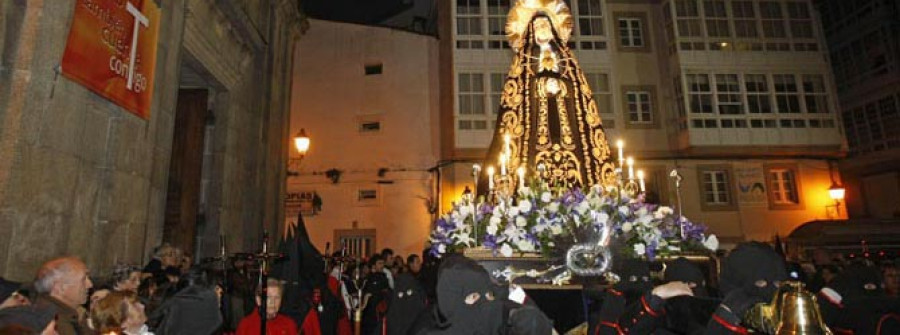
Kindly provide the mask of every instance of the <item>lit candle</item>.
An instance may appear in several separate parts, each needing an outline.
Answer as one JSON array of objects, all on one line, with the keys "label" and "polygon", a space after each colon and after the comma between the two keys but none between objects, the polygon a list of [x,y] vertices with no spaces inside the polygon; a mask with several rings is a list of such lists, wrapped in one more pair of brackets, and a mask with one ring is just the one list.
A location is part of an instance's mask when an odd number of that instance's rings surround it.
[{"label": "lit candle", "polygon": [[634,167],[633,169],[634,164],[634,160],[632,157],[628,157],[626,161],[626,162],[628,169],[628,176],[629,180],[633,180],[634,178]]},{"label": "lit candle", "polygon": [[495,171],[493,166],[489,166],[487,169],[487,171],[489,178],[489,189],[492,190],[493,190],[494,186],[493,177]]},{"label": "lit candle", "polygon": [[519,186],[518,188],[520,191],[524,189],[525,185],[525,178],[524,180],[525,174],[525,168],[521,166],[517,168],[517,172],[519,181]]},{"label": "lit candle", "polygon": [[618,159],[620,166],[624,166],[624,153],[623,155],[624,141],[620,139],[616,141],[616,145],[618,150]]},{"label": "lit candle", "polygon": [[499,161],[501,172],[500,171],[501,176],[505,176],[507,173],[507,169],[508,157],[506,153],[501,153],[500,158],[499,156]]},{"label": "lit candle", "polygon": [[637,173],[638,181],[639,179],[640,192],[643,193],[645,192],[645,186],[644,171],[642,170],[638,170]]},{"label": "lit candle", "polygon": [[511,151],[510,144],[511,138],[509,134],[505,134],[504,137],[504,150],[507,154],[508,153]]}]

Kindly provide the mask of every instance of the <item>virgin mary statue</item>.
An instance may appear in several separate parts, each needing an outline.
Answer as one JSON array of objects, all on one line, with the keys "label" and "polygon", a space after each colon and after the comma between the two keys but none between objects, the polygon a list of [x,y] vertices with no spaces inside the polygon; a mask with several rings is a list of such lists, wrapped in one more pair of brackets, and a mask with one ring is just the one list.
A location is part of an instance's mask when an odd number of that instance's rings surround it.
[{"label": "virgin mary statue", "polygon": [[536,176],[551,185],[574,187],[588,187],[596,184],[607,185],[615,182],[615,173],[607,140],[591,89],[579,64],[567,45],[573,24],[569,9],[563,0],[519,0],[509,13],[506,29],[508,40],[515,54],[504,85],[496,128],[486,161],[487,166],[501,165],[511,174],[521,167],[531,176]]}]

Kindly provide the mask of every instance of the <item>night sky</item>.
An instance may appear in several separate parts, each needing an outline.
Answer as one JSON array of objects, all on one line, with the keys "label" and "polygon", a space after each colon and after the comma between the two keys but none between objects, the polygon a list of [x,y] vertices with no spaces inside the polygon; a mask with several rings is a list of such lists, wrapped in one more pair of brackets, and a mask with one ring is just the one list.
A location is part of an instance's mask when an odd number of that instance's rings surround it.
[{"label": "night sky", "polygon": [[412,7],[414,0],[301,0],[300,3],[307,15],[313,18],[333,21],[348,22],[366,24],[375,24]]}]

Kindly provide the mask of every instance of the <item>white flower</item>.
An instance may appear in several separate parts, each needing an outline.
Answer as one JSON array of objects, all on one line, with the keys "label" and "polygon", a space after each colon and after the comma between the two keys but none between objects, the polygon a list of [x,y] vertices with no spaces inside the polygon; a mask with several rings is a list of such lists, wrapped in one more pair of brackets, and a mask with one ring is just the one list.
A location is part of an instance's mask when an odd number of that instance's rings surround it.
[{"label": "white flower", "polygon": [[501,202],[501,204],[493,208],[492,216],[498,217],[503,215],[502,214],[503,205]]},{"label": "white flower", "polygon": [[468,246],[474,245],[475,239],[474,239],[466,233],[462,233],[464,234],[458,234],[454,237],[458,240],[457,244],[462,244]]},{"label": "white flower", "polygon": [[552,196],[550,192],[543,192],[541,196],[541,201],[545,203],[547,203],[551,201]]},{"label": "white flower", "polygon": [[519,211],[518,207],[510,207],[508,213],[509,217],[513,217],[518,216],[519,212]]},{"label": "white flower", "polygon": [[525,217],[519,216],[517,216],[516,219],[516,226],[521,227],[525,227],[527,224]]},{"label": "white flower", "polygon": [[586,201],[582,201],[576,206],[576,210],[580,215],[584,215],[590,208],[588,202]]},{"label": "white flower", "polygon": [[553,203],[552,203],[548,206],[548,210],[552,213],[554,213],[558,212],[559,208],[559,203],[555,202]]},{"label": "white flower", "polygon": [[513,249],[507,243],[503,243],[503,244],[500,249],[500,253],[505,257],[511,257],[513,254]]},{"label": "white flower", "polygon": [[552,234],[555,235],[560,235],[562,232],[562,228],[558,225],[552,225],[550,228]]},{"label": "white flower", "polygon": [[642,243],[638,243],[634,245],[634,248],[635,254],[640,256],[645,254],[646,250],[645,245]]},{"label": "white flower", "polygon": [[660,206],[654,214],[654,218],[659,219],[661,219],[665,217],[674,213],[672,209],[672,208],[665,206]]},{"label": "white flower", "polygon": [[622,231],[627,233],[628,232],[632,230],[632,223],[628,222],[627,222],[622,225]]},{"label": "white flower", "polygon": [[608,222],[609,218],[609,214],[604,212],[600,212],[599,214],[595,215],[594,219],[597,221],[595,222],[601,225],[605,225]]},{"label": "white flower", "polygon": [[498,226],[494,224],[490,224],[489,226],[488,224],[487,230],[488,234],[492,235],[496,235],[497,232],[499,228]]},{"label": "white flower", "polygon": [[492,225],[499,225],[502,221],[501,217],[493,216],[489,219],[489,224]]},{"label": "white flower", "polygon": [[442,254],[445,253],[446,253],[446,246],[445,244],[442,244],[438,245],[438,252]]},{"label": "white flower", "polygon": [[646,207],[641,207],[634,213],[635,215],[640,217],[645,216],[648,214]]},{"label": "white flower", "polygon": [[521,239],[515,244],[517,244],[517,248],[521,251],[525,251],[527,252],[534,251],[534,245],[529,241],[525,239]]},{"label": "white flower", "polygon": [[531,211],[532,207],[532,205],[530,201],[526,199],[521,199],[519,202],[518,207],[519,211],[523,213],[527,213]]},{"label": "white flower", "polygon": [[717,250],[719,246],[719,242],[716,236],[717,235],[711,234],[703,241],[703,245],[708,249],[712,251],[716,251]]},{"label": "white flower", "polygon": [[630,210],[628,206],[623,205],[618,208],[618,211],[623,215],[628,216],[630,212]]},{"label": "white flower", "polygon": [[523,187],[521,188],[519,193],[525,197],[531,197],[532,195],[531,189],[528,187]]},{"label": "white flower", "polygon": [[465,217],[469,216],[472,212],[472,208],[468,205],[464,205],[459,208],[459,215],[463,217]]}]

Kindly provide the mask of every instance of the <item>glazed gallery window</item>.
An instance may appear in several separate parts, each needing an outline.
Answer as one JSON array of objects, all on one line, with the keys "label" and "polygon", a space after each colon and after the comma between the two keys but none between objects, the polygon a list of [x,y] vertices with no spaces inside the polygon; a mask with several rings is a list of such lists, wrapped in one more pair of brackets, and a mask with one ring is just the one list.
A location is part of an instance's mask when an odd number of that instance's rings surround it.
[{"label": "glazed gallery window", "polygon": [[506,34],[505,30],[506,18],[509,13],[510,7],[510,0],[487,0],[488,10],[488,31],[491,36],[505,36]]},{"label": "glazed gallery window", "polygon": [[456,20],[457,26],[457,35],[482,35],[481,14],[481,0],[457,0],[457,16]]},{"label": "glazed gallery window", "polygon": [[722,0],[706,0],[704,3],[704,12],[706,19],[707,36],[711,37],[729,37],[731,36],[725,2]]},{"label": "glazed gallery window", "polygon": [[745,77],[745,86],[747,94],[747,98],[749,113],[758,114],[763,114],[772,113],[770,94],[767,76],[763,74],[747,74]]},{"label": "glazed gallery window", "polygon": [[628,111],[627,118],[628,122],[632,124],[649,124],[653,122],[652,115],[651,94],[647,91],[628,91],[626,94],[626,99]]},{"label": "glazed gallery window", "polygon": [[644,41],[642,29],[642,23],[640,18],[618,18],[619,28],[619,33],[621,46],[626,47],[644,47]]},{"label": "glazed gallery window", "polygon": [[771,38],[786,38],[787,36],[783,12],[781,7],[781,3],[774,1],[761,1],[759,4],[760,12],[762,20],[761,21],[764,37]]},{"label": "glazed gallery window", "polygon": [[702,22],[700,16],[699,7],[696,0],[676,0],[675,5],[676,15],[677,19],[676,24],[679,37],[703,37]]},{"label": "glazed gallery window", "polygon": [[484,118],[486,114],[485,102],[484,75],[480,73],[460,73],[458,76],[458,113],[459,117],[458,124],[458,129],[463,130],[487,130],[487,124]]},{"label": "glazed gallery window", "polygon": [[824,76],[820,75],[803,75],[802,78],[804,98],[806,110],[807,113],[829,113],[830,111],[828,105],[828,95],[825,86]]},{"label": "glazed gallery window", "polygon": [[756,16],[756,12],[752,1],[734,1],[732,4],[732,13],[734,18],[735,36],[741,38],[755,38],[759,36],[757,27]]},{"label": "glazed gallery window", "polygon": [[773,80],[775,89],[778,112],[783,113],[793,114],[801,112],[800,108],[798,87],[796,81],[795,76],[790,74],[777,74],[773,76]]},{"label": "glazed gallery window", "polygon": [[743,114],[743,110],[742,99],[739,80],[737,74],[715,74],[717,94],[717,110],[720,115],[726,115]]},{"label": "glazed gallery window", "polygon": [[602,4],[600,0],[578,0],[578,30],[580,35],[585,36],[600,36],[604,35],[602,16]]},{"label": "glazed gallery window", "polygon": [[707,74],[687,74],[686,76],[689,94],[690,106],[690,113],[700,113],[709,114],[713,113],[712,94],[709,77]]},{"label": "glazed gallery window", "polygon": [[773,168],[768,171],[769,177],[769,186],[770,198],[773,205],[794,205],[799,204],[799,197],[795,170],[787,168]]}]

